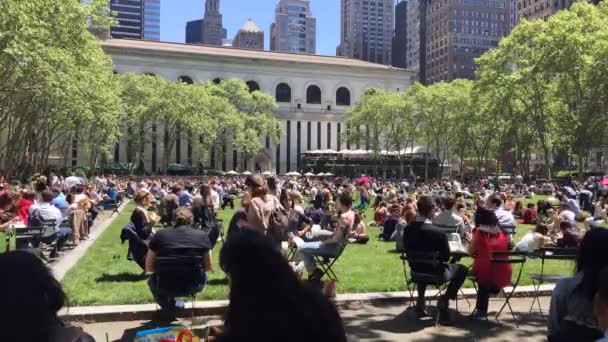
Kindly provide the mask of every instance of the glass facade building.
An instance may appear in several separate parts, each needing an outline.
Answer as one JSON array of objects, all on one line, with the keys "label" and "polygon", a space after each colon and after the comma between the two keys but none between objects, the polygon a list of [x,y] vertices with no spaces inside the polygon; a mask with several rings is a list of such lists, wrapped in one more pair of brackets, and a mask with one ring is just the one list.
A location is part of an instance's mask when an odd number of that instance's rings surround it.
[{"label": "glass facade building", "polygon": [[275,13],[275,21],[271,26],[270,50],[279,51],[316,54],[316,19],[312,15],[309,0],[281,0],[277,5]]},{"label": "glass facade building", "polygon": [[147,40],[153,40],[160,41],[160,10],[161,6],[160,1],[162,0],[144,0],[143,19],[144,17],[143,34],[143,38]]},{"label": "glass facade building", "polygon": [[118,25],[111,27],[111,37],[119,39],[125,38],[132,39],[160,40],[160,0],[112,0],[109,4],[111,10],[115,12]]}]

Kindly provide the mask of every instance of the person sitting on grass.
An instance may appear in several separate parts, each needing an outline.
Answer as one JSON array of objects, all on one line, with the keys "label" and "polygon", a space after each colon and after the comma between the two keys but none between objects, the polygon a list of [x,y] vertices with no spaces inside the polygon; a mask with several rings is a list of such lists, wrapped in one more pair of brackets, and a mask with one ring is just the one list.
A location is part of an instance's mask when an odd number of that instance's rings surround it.
[{"label": "person sitting on grass", "polygon": [[524,224],[536,224],[537,222],[537,214],[534,203],[527,203],[527,208],[524,212],[523,217]]},{"label": "person sitting on grass", "polygon": [[176,309],[184,308],[184,303],[175,299],[176,293],[171,290],[183,288],[185,281],[196,284],[196,288],[190,290],[196,293],[202,291],[207,281],[206,271],[210,270],[211,265],[211,261],[209,252],[211,248],[211,243],[207,234],[200,230],[192,228],[194,220],[194,216],[191,209],[187,208],[180,208],[175,212],[176,222],[176,227],[173,229],[169,228],[161,230],[151,238],[145,262],[146,272],[155,273],[155,262],[157,257],[194,257],[199,256],[203,257],[204,268],[200,269],[197,274],[190,275],[193,279],[183,279],[183,275],[174,278],[162,279],[163,288],[158,287],[158,280],[156,276],[150,276],[148,283],[149,287],[156,301],[165,313],[171,315],[175,314]]},{"label": "person sitting on grass", "polygon": [[512,211],[515,218],[517,219],[522,218],[523,214],[524,214],[523,205],[522,201],[519,200],[515,202],[515,203],[513,211]]},{"label": "person sitting on grass", "polygon": [[547,225],[543,224],[537,224],[534,230],[525,234],[519,242],[514,249],[518,251],[531,253],[538,249],[543,248],[545,244],[553,242],[549,234],[549,229]]},{"label": "person sitting on grass", "polygon": [[316,267],[314,256],[336,257],[346,242],[354,225],[354,212],[351,210],[353,201],[350,193],[344,191],[338,198],[336,209],[339,214],[339,218],[338,225],[333,234],[330,238],[324,241],[307,242],[298,246],[298,253],[309,275],[309,280],[314,281],[319,281],[324,273]]},{"label": "person sitting on grass", "polygon": [[382,232],[378,237],[384,241],[390,241],[395,238],[394,233],[398,225],[401,214],[401,209],[399,205],[395,203],[391,205],[390,210],[390,215],[386,219],[383,224],[383,228]]},{"label": "person sitting on grass", "polygon": [[[346,342],[346,336],[340,315],[336,307],[317,290],[299,280],[286,259],[265,236],[250,230],[246,230],[227,241],[220,253],[220,265],[229,280],[229,302],[224,318],[224,327],[214,341],[223,342],[274,341],[307,342],[311,341],[328,342]],[[252,313],[257,309],[264,311],[257,314]]]},{"label": "person sitting on grass", "polygon": [[473,233],[473,237],[469,249],[469,254],[474,258],[473,269],[478,284],[477,301],[473,317],[487,317],[489,298],[491,294],[498,294],[501,289],[511,283],[511,279],[512,269],[510,264],[499,264],[493,265],[491,261],[494,252],[505,252],[509,250],[509,239],[500,229],[497,218],[493,212],[487,209],[481,209],[476,212],[475,219],[476,227]]},{"label": "person sitting on grass", "polygon": [[81,328],[75,327],[59,318],[58,313],[67,303],[66,295],[60,284],[41,260],[29,252],[21,251],[12,251],[0,255],[0,266],[3,276],[0,286],[0,306],[6,313],[0,321],[0,331],[2,331],[2,341],[69,342],[95,342],[94,338],[84,332]]},{"label": "person sitting on grass", "polygon": [[365,224],[363,221],[363,214],[358,212],[355,216],[354,228],[351,233],[349,241],[352,243],[365,244],[369,241],[369,237],[366,230]]},{"label": "person sitting on grass", "polygon": [[[386,202],[381,201],[378,205],[374,213],[374,221],[369,225],[382,226],[388,214],[388,210]],[[380,198],[379,195],[378,198]]]}]

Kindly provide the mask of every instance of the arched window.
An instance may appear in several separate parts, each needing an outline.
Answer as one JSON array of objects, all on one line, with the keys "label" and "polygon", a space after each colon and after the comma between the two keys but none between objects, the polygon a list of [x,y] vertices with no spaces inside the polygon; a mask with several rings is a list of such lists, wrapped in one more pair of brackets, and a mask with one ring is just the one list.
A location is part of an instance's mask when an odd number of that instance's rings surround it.
[{"label": "arched window", "polygon": [[217,85],[219,85],[222,81],[222,79],[220,78],[214,78],[212,82]]},{"label": "arched window", "polygon": [[186,76],[181,76],[177,79],[182,82],[190,85],[193,84],[193,80],[190,77]]},{"label": "arched window", "polygon": [[258,83],[254,81],[247,81],[246,83],[248,87],[250,92],[259,91],[260,91],[260,87]]},{"label": "arched window", "polygon": [[280,83],[276,88],[276,102],[287,103],[291,103],[291,89],[289,85],[285,83]]},{"label": "arched window", "polygon": [[350,92],[347,88],[343,87],[341,87],[337,90],[336,95],[336,105],[341,106],[349,106],[351,105]]},{"label": "arched window", "polygon": [[321,91],[319,87],[315,85],[312,85],[307,88],[306,101],[307,104],[321,104]]}]

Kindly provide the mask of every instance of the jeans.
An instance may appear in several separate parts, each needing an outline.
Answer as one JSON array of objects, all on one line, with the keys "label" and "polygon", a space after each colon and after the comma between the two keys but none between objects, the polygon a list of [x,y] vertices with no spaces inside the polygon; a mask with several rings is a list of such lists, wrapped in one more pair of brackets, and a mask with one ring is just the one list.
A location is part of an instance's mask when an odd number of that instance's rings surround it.
[{"label": "jeans", "polygon": [[[443,297],[450,300],[455,300],[457,297],[459,289],[461,288],[466,279],[468,273],[468,269],[464,265],[458,264],[448,264],[444,274],[444,280],[449,283]],[[418,297],[418,302],[424,302],[424,298],[427,284],[422,283],[417,283]]]},{"label": "jeans", "polygon": [[319,241],[314,242],[308,242],[301,244],[298,248],[298,253],[308,273],[311,274],[315,271],[316,267],[314,256],[336,257],[339,252],[340,248],[340,244],[323,244]]},{"label": "jeans", "polygon": [[72,237],[72,229],[70,228],[62,227],[64,228],[60,228],[58,232],[50,236],[42,238],[41,241],[46,244],[50,244],[54,241],[56,241],[57,247],[59,248],[63,247],[68,240]]},{"label": "jeans", "polygon": [[[161,289],[157,288],[157,279],[155,274],[148,279],[148,285],[150,290],[153,295],[156,302],[164,311],[174,312],[176,308],[176,302],[175,297],[180,296],[186,296],[190,294],[182,293],[170,293]],[[191,289],[191,293],[197,293],[202,291],[207,281],[207,276],[205,272],[201,271],[200,283]]]}]

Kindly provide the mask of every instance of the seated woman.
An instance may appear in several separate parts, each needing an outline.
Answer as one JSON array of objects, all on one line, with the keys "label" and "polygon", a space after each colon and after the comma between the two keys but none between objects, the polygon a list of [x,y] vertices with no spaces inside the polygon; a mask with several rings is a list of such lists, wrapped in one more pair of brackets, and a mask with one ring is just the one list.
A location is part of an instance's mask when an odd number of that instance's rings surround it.
[{"label": "seated woman", "polygon": [[[229,279],[229,303],[225,316],[224,331],[217,336],[217,342],[266,341],[290,341],[295,342],[326,341],[345,342],[346,338],[341,319],[335,306],[317,290],[309,287],[300,281],[286,260],[263,235],[246,230],[227,241],[220,253],[220,265]],[[252,308],[264,308],[264,314],[252,315]]]},{"label": "seated woman", "polygon": [[524,214],[523,206],[522,201],[516,201],[514,207],[513,212],[512,212],[514,217],[517,218],[522,218],[522,217]]},{"label": "seated woman", "polygon": [[73,326],[59,318],[57,314],[59,310],[63,308],[66,302],[66,296],[59,283],[40,259],[30,253],[22,251],[8,252],[0,255],[0,267],[3,273],[3,278],[0,284],[0,293],[5,294],[0,297],[0,307],[7,313],[0,322],[0,329],[2,333],[2,341],[71,342],[94,342],[95,340],[81,329]]},{"label": "seated woman", "polygon": [[527,208],[524,212],[523,214],[523,218],[524,224],[536,224],[537,222],[537,212],[536,212],[534,203],[528,203]]},{"label": "seated woman", "polygon": [[350,235],[349,241],[352,243],[365,244],[369,241],[369,237],[366,230],[365,225],[363,221],[363,214],[357,213],[355,216],[354,227]]},{"label": "seated woman", "polygon": [[387,205],[386,202],[380,202],[374,213],[374,221],[371,223],[376,226],[382,226],[385,220],[388,213]]},{"label": "seated woman", "polygon": [[476,224],[476,228],[473,233],[473,237],[469,247],[469,254],[474,258],[473,267],[473,271],[477,279],[478,287],[477,301],[474,316],[481,317],[487,316],[489,298],[491,294],[496,294],[504,287],[511,283],[512,267],[508,264],[492,264],[491,261],[494,252],[509,251],[509,239],[500,229],[498,220],[494,212],[487,209],[481,209],[476,212],[475,220]]},{"label": "seated woman", "polygon": [[379,237],[384,241],[390,241],[395,238],[394,233],[396,229],[400,219],[401,213],[401,207],[397,204],[392,204],[390,210],[390,214],[384,222],[382,232]]},{"label": "seated woman", "polygon": [[515,250],[525,252],[531,253],[538,249],[542,248],[546,243],[550,243],[552,241],[548,234],[549,230],[547,225],[541,224],[537,224],[534,231],[528,232],[520,241],[515,247]]},{"label": "seated woman", "polygon": [[601,224],[605,223],[607,219],[608,215],[608,206],[605,197],[599,196],[596,204],[594,208],[594,215],[586,220],[586,222],[589,228],[597,228],[601,226]]},{"label": "seated woman", "polygon": [[549,312],[548,337],[548,342],[575,341],[594,341],[602,337],[603,333],[600,329],[596,318],[594,314],[592,301],[597,292],[598,275],[608,264],[608,229],[593,229],[586,234],[580,246],[576,264],[576,272],[574,276],[560,281],[553,290]]},{"label": "seated woman", "polygon": [[131,216],[131,222],[135,228],[135,230],[140,239],[144,240],[148,240],[153,233],[152,227],[158,220],[157,215],[150,214],[148,210],[152,205],[152,194],[144,190],[140,190],[136,192],[134,199],[136,206]]},{"label": "seated woman", "polygon": [[582,241],[585,233],[580,230],[574,223],[566,221],[562,221],[564,222],[560,222],[560,227],[562,238],[557,240],[557,245],[562,248],[578,248]]}]

